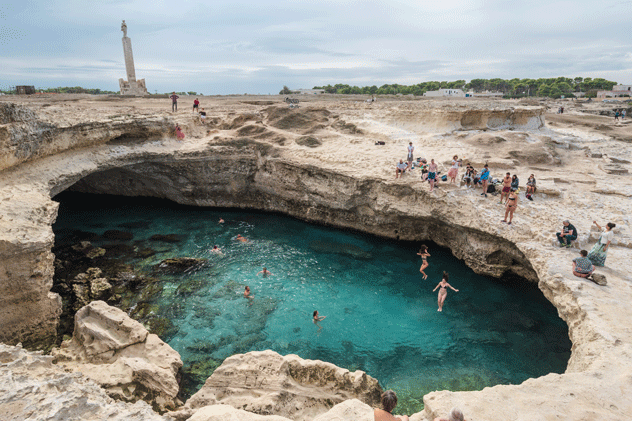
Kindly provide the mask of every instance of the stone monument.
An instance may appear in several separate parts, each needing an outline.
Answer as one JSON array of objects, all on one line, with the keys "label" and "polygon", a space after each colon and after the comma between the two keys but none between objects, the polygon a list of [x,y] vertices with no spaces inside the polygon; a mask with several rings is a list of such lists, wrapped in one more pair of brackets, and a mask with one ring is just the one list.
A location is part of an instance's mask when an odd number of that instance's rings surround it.
[{"label": "stone monument", "polygon": [[124,53],[127,77],[127,81],[122,78],[119,79],[120,91],[120,95],[139,96],[144,96],[149,94],[146,88],[144,79],[136,80],[133,56],[131,43],[131,39],[127,35],[127,26],[124,19],[121,26],[121,30],[124,34],[122,40]]}]

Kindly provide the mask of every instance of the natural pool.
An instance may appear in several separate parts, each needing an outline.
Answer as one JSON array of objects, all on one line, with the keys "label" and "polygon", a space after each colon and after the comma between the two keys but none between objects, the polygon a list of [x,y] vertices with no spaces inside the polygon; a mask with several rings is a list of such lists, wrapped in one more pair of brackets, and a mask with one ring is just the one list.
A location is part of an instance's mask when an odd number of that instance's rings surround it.
[{"label": "natural pool", "polygon": [[[104,245],[108,251],[119,250],[116,258],[158,279],[151,294],[136,294],[120,305],[136,317],[165,317],[172,322],[162,333],[163,339],[180,353],[189,374],[189,390],[200,387],[208,371],[232,354],[265,349],[327,361],[352,370],[361,369],[379,380],[383,387],[396,390],[401,400],[397,410],[410,413],[422,410],[422,395],[434,390],[477,390],[497,384],[520,383],[528,378],[565,371],[571,348],[566,325],[535,285],[509,280],[499,281],[476,275],[447,250],[431,245],[427,281],[419,275],[420,258],[416,255],[419,245],[308,224],[289,217],[255,212],[188,207],[154,199],[101,196],[64,193],[56,197],[61,203],[55,229],[57,245],[76,240],[75,229],[100,235],[109,230],[121,230],[134,234],[131,240],[92,239],[93,246]],[[189,272],[165,273],[155,268],[165,258],[186,256],[207,259],[207,263]],[[437,312],[437,292],[432,292],[446,269],[450,274],[450,282],[459,292],[449,290],[443,313]],[[148,240],[153,234],[179,234],[179,242],[167,243]],[[144,259],[136,253],[121,253],[117,243],[127,244],[127,250],[152,250],[157,253]],[[314,309],[326,316],[320,332],[311,319]],[[249,285],[255,298],[251,301],[243,297],[244,285]],[[265,266],[273,273],[267,277],[256,274]],[[233,239],[238,233],[250,239],[246,244]],[[222,256],[211,252],[214,244],[222,248]]]}]

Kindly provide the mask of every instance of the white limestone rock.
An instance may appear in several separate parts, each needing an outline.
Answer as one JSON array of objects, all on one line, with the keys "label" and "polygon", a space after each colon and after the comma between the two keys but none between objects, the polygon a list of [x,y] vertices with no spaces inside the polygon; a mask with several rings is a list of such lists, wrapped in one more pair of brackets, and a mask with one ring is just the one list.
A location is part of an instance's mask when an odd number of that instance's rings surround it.
[{"label": "white limestone rock", "polygon": [[75,328],[72,339],[62,343],[61,348],[53,350],[53,354],[59,364],[69,369],[81,372],[104,387],[109,395],[117,399],[132,402],[143,400],[151,404],[156,410],[163,411],[175,409],[181,403],[177,398],[179,387],[176,376],[182,364],[179,354],[161,340],[155,335],[151,334],[139,323],[127,316],[124,312],[101,301],[94,301],[78,311],[75,317]]},{"label": "white limestone rock", "polygon": [[198,409],[208,405],[225,404],[241,409],[263,415],[275,414],[298,421],[310,421],[315,417],[324,413],[338,403],[355,398],[371,405],[378,405],[382,390],[377,380],[360,371],[352,372],[329,363],[316,360],[305,360],[295,355],[282,356],[270,350],[235,355],[228,358],[214,372],[202,388],[187,401],[183,409],[177,413],[171,414],[174,418],[184,419]]},{"label": "white limestone rock", "polygon": [[11,346],[0,344],[0,418],[4,421],[69,421],[73,420],[90,421],[167,421],[167,419],[154,412],[145,402],[128,403],[113,401],[100,386],[80,373],[68,372],[58,365],[53,364],[53,357],[26,351],[20,346]]}]

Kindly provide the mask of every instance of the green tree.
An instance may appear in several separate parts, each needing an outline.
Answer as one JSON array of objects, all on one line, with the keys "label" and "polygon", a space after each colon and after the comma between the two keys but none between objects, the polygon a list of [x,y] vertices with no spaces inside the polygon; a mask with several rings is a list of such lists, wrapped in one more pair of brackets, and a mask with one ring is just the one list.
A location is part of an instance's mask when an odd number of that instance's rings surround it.
[{"label": "green tree", "polygon": [[285,95],[292,94],[292,92],[288,87],[284,85],[282,90],[278,93],[281,95]]}]

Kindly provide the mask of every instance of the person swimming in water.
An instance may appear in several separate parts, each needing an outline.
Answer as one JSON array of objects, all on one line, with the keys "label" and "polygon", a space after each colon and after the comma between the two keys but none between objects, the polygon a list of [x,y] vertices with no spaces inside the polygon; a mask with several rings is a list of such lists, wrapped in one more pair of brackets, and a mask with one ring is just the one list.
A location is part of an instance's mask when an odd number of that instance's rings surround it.
[{"label": "person swimming in water", "polygon": [[240,235],[242,234],[238,234],[235,238],[235,240],[237,240],[243,242],[244,242],[244,243],[249,241],[248,239],[242,236]]},{"label": "person swimming in water", "polygon": [[319,314],[317,310],[316,309],[313,313],[313,323],[319,327],[318,331],[319,331],[323,328],[322,327],[319,323],[321,321],[325,319],[327,317],[325,316],[319,316]]},{"label": "person swimming in water", "polygon": [[428,252],[428,250],[427,246],[421,244],[419,252],[416,254],[422,257],[422,264],[420,268],[420,272],[422,273],[424,281],[428,277],[426,273],[424,271],[429,265],[427,261],[427,257],[431,256]]},{"label": "person swimming in water", "polygon": [[245,298],[252,299],[254,298],[254,295],[250,295],[251,293],[249,286],[245,286],[244,295]]},{"label": "person swimming in water", "polygon": [[258,274],[256,275],[263,274],[263,277],[266,277],[271,275],[273,274],[269,271],[268,271],[266,267],[263,267],[263,270],[257,273]]},{"label": "person swimming in water", "polygon": [[216,245],[215,244],[211,250],[211,252],[219,254],[223,254],[220,248]]},{"label": "person swimming in water", "polygon": [[444,271],[442,279],[438,285],[433,289],[433,292],[439,288],[438,299],[438,312],[442,312],[443,305],[445,300],[447,296],[447,291],[446,287],[448,287],[456,292],[460,291],[454,288],[447,282],[449,277],[447,272]]},{"label": "person swimming in water", "polygon": [[223,220],[220,216],[218,223],[221,224],[223,224],[225,222],[224,219]]}]

